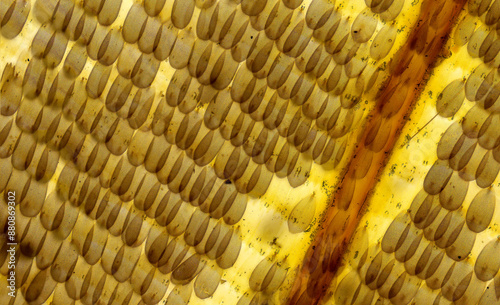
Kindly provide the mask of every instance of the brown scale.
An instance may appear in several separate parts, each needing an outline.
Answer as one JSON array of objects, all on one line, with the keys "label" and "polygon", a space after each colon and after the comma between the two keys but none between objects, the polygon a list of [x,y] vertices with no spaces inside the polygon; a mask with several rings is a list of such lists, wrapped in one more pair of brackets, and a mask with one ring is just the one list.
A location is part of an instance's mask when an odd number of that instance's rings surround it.
[{"label": "brown scale", "polygon": [[173,202],[162,200],[158,206],[155,213],[156,222],[162,226],[167,227],[168,233],[173,236],[177,236],[183,233],[188,223],[190,214],[194,210],[181,201]]},{"label": "brown scale", "polygon": [[131,79],[132,75],[133,68],[138,61],[142,53],[134,46],[130,44],[124,44],[123,49],[116,63],[117,69],[120,75],[127,79]]},{"label": "brown scale", "polygon": [[473,274],[472,267],[468,264],[454,264],[450,269],[447,274],[445,280],[443,281],[441,289],[443,297],[451,301],[456,301],[460,299],[464,294],[472,278]]},{"label": "brown scale", "polygon": [[135,63],[131,72],[131,77],[132,81],[137,87],[142,88],[146,88],[150,86],[155,78],[159,68],[160,62],[152,55],[148,55],[142,54],[139,58]]},{"label": "brown scale", "polygon": [[422,278],[424,273],[423,272],[427,266],[430,258],[432,254],[438,252],[436,247],[431,243],[425,242],[421,242],[418,246],[416,250],[410,259],[405,262],[405,269],[409,275],[413,276],[417,276],[418,278]]},{"label": "brown scale", "polygon": [[462,215],[458,212],[454,213],[441,209],[438,214],[432,223],[428,227],[424,228],[424,234],[427,239],[436,243],[439,247],[444,248],[454,240],[452,236],[455,231],[454,229],[461,227],[463,223],[463,219]]},{"label": "brown scale", "polygon": [[[341,13],[334,9],[328,5],[328,9],[318,22],[318,23],[315,27],[312,25],[307,25],[314,27],[313,37],[317,39],[323,43],[330,41],[332,39],[333,35],[337,33],[337,30],[341,31],[343,29],[339,29],[341,22],[345,24],[345,18],[343,21]],[[307,20],[307,14],[306,16],[306,22]],[[311,4],[310,8],[313,6]],[[327,16],[327,18],[324,17]]]},{"label": "brown scale", "polygon": [[202,270],[204,266],[204,262],[200,261],[199,255],[196,254],[191,256],[185,260],[173,271],[172,276],[172,282],[176,284],[181,284],[179,285],[190,283],[198,274]]},{"label": "brown scale", "polygon": [[484,62],[486,63],[490,63],[496,66],[498,63],[497,57],[500,50],[500,42],[497,38],[491,45],[486,52],[486,53],[484,56]]},{"label": "brown scale", "polygon": [[[332,55],[339,52],[350,38],[350,33],[349,28],[350,30],[349,21],[345,18],[341,18],[338,25],[332,35],[325,43],[325,50]],[[341,64],[336,61],[336,63]]]},{"label": "brown scale", "polygon": [[[483,125],[487,119],[490,114],[487,111],[476,105],[469,110],[465,116],[462,122],[462,128],[465,135],[470,138],[478,138],[480,131],[483,127]],[[486,124],[484,127],[485,128],[489,127]]]},{"label": "brown scale", "polygon": [[87,12],[94,15],[98,15],[101,11],[103,7],[103,5],[105,1],[101,0],[87,0],[83,2],[83,7],[85,10]]},{"label": "brown scale", "polygon": [[448,212],[448,213],[438,226],[434,236],[436,245],[441,248],[446,248],[452,245],[453,242],[457,239],[458,235],[464,227],[464,222],[463,217],[460,213],[456,212],[452,213]]},{"label": "brown scale", "polygon": [[481,188],[486,188],[492,185],[497,176],[499,171],[500,171],[499,164],[493,157],[491,152],[489,151],[484,154],[484,155],[477,169],[475,177],[477,183]]},{"label": "brown scale", "polygon": [[225,142],[224,146],[222,147],[221,151],[217,156],[215,160],[214,167],[215,172],[218,177],[222,179],[233,179],[238,178],[238,170],[243,164],[248,163],[249,159],[242,154],[241,147],[233,147],[229,142]]},{"label": "brown scale", "polygon": [[452,123],[448,128],[443,135],[438,143],[437,150],[437,157],[441,160],[445,161],[451,159],[455,155],[457,150],[462,145],[466,138],[463,134],[461,126],[457,123]]},{"label": "brown scale", "polygon": [[423,241],[423,237],[418,229],[411,228],[406,235],[404,240],[394,254],[396,259],[400,262],[405,263],[414,255],[420,243],[426,243]]},{"label": "brown scale", "polygon": [[344,89],[346,87],[349,80],[348,76],[345,73],[345,71],[341,65],[337,65],[331,60],[324,73],[318,80],[318,86],[324,91],[329,93],[333,91],[333,95],[339,95]]},{"label": "brown scale", "polygon": [[[466,181],[470,181],[474,180],[476,176],[479,169],[480,164],[483,158],[483,157],[488,151],[477,145],[469,160],[465,167],[459,172],[460,177]],[[495,179],[495,176],[491,178]]]},{"label": "brown scale", "polygon": [[452,169],[458,171],[462,171],[471,159],[476,150],[477,145],[477,141],[466,136],[462,135],[461,137],[454,147],[448,163],[448,165],[444,163],[440,162],[439,166],[434,169],[437,171],[432,173],[434,176],[437,172],[440,165],[444,166],[449,166],[446,172]]},{"label": "brown scale", "polygon": [[17,142],[17,140],[22,132],[18,129],[13,120],[2,120],[5,122],[2,122],[4,125],[2,129],[1,137],[0,156],[3,158],[7,158],[11,156],[13,152]]},{"label": "brown scale", "polygon": [[173,25],[167,21],[161,25],[161,27],[156,34],[155,39],[153,46],[153,51],[155,58],[161,61],[166,60],[171,53],[173,45],[177,35],[177,31],[175,27],[171,26]]},{"label": "brown scale", "polygon": [[487,13],[486,12],[485,23],[488,25],[492,25],[498,22],[500,17],[500,3],[497,2],[499,1],[494,1],[490,7]]},{"label": "brown scale", "polygon": [[52,0],[50,1],[37,1],[33,4],[34,8],[34,14],[35,16],[42,24],[49,21],[56,10],[57,6],[57,1]]},{"label": "brown scale", "polygon": [[[196,112],[190,112],[189,114],[185,115],[179,125],[177,130],[173,129],[171,133],[172,137],[175,134],[174,142],[180,149],[185,150],[189,149],[192,145],[195,139],[201,128],[203,121],[201,115]],[[166,136],[169,137],[168,133]]]},{"label": "brown scale", "polygon": [[[195,206],[199,206],[206,213],[210,213],[211,216],[217,219],[223,217],[224,221],[229,224],[235,224],[240,220],[246,207],[246,203],[247,199],[245,195],[238,193],[233,185],[228,185],[214,177],[212,173],[208,173],[213,177],[210,179],[203,177],[203,181],[207,181],[203,189],[195,189],[193,188],[189,195],[193,200],[190,202]],[[200,184],[199,176],[194,184]]]},{"label": "brown scale", "polygon": [[455,80],[446,86],[443,90],[438,97],[436,104],[436,109],[440,116],[446,117],[450,117],[454,115],[459,110],[463,103],[465,96],[464,89],[463,91],[464,85],[463,81],[459,80]]},{"label": "brown scale", "polygon": [[260,14],[264,16],[264,18],[268,16],[266,21],[264,30],[267,37],[272,40],[277,40],[283,35],[287,28],[285,25],[289,23],[293,18],[294,20],[294,15],[298,14],[298,11],[288,7],[281,1],[276,1],[269,15],[265,15],[264,12]]},{"label": "brown scale", "polygon": [[32,272],[33,276],[30,275],[27,282],[21,290],[23,294],[26,301],[32,304],[43,304],[52,293],[55,287],[57,282],[52,279],[49,274],[50,271],[46,269],[47,270],[39,271],[33,274]]},{"label": "brown scale", "polygon": [[103,2],[101,5],[101,9],[98,15],[98,19],[99,23],[105,26],[111,25],[116,19],[119,13],[121,5],[122,0],[103,0]]},{"label": "brown scale", "polygon": [[393,5],[394,1],[390,0],[389,1],[385,0],[373,0],[371,1],[367,1],[366,4],[369,7],[375,12],[377,13],[381,13],[385,11],[390,7]]},{"label": "brown scale", "polygon": [[392,48],[396,39],[396,35],[397,33],[395,29],[391,27],[386,25],[378,32],[373,41],[370,47],[370,55],[373,59],[377,60],[385,58],[388,54]]},{"label": "brown scale", "polygon": [[[338,285],[336,292],[337,291],[346,290],[347,287],[351,287],[355,289],[350,289],[347,291],[355,290],[353,291],[358,291],[358,288],[360,288],[359,279],[356,277],[358,276],[355,272],[351,272],[346,275]],[[353,298],[355,302],[358,294],[354,293],[349,293],[349,295],[337,296],[335,298],[341,302],[348,303],[352,303]]]},{"label": "brown scale", "polygon": [[439,160],[434,163],[434,164],[426,176],[424,183],[424,190],[428,193],[432,195],[439,194],[443,190],[450,179],[453,173],[453,169],[448,166],[447,162]]},{"label": "brown scale", "polygon": [[454,41],[457,45],[462,46],[466,44],[470,39],[473,34],[476,27],[475,20],[474,22],[474,17],[469,14],[467,14],[458,24],[454,34]]},{"label": "brown scale", "polygon": [[[203,225],[198,228],[196,232],[193,232],[195,229],[188,228],[191,235],[193,243],[197,243],[195,247],[197,253],[202,254],[206,254],[213,249],[218,238],[220,233],[221,227],[224,231],[223,225],[226,229],[230,229],[224,226],[221,221],[210,221],[210,218],[205,226],[205,220]],[[193,217],[190,221],[191,228],[195,225],[191,223],[195,221],[193,214]],[[201,231],[203,227],[205,231]]]},{"label": "brown scale", "polygon": [[[487,33],[487,35],[482,42],[478,50],[477,57],[482,57],[485,63],[491,61],[491,57],[496,57],[494,56],[489,55],[490,59],[486,60],[485,56],[492,46],[493,43],[496,39],[496,33],[493,31]],[[494,50],[495,48],[491,49]]]},{"label": "brown scale", "polygon": [[12,156],[12,163],[14,167],[18,170],[23,171],[29,166],[32,160],[33,156],[36,146],[36,140],[27,132],[21,132],[19,137],[14,148]]},{"label": "brown scale", "polygon": [[54,68],[60,63],[65,52],[68,41],[64,34],[57,32],[51,32],[50,25],[46,24],[40,28],[32,43],[32,51],[33,55],[39,58],[44,58],[46,65],[50,68]]},{"label": "brown scale", "polygon": [[[108,32],[97,31],[94,34],[90,44],[87,46],[87,50],[88,54],[92,59],[97,60],[101,63],[105,65],[110,65],[114,63],[117,59],[123,47],[123,42],[117,30],[112,29]],[[98,35],[100,34],[104,36],[104,37]]]},{"label": "brown scale", "polygon": [[255,77],[260,78],[266,77],[269,70],[272,64],[272,60],[279,52],[276,47],[274,42],[261,33],[259,33],[255,38],[253,43],[249,51],[248,55],[246,59],[246,65],[249,71],[253,73]]},{"label": "brown scale", "polygon": [[169,242],[167,247],[160,258],[158,262],[158,270],[164,274],[169,274],[179,266],[182,260],[186,258],[187,251],[188,249],[180,245],[174,240]]},{"label": "brown scale", "polygon": [[[172,79],[167,88],[166,95],[166,102],[169,106],[173,107],[177,107],[181,112],[187,114],[195,109],[199,102],[204,88],[204,86],[200,85],[189,75],[187,70],[176,70]],[[211,125],[206,124],[208,128]],[[227,103],[231,101],[225,102]]]},{"label": "brown scale", "polygon": [[[345,70],[347,76],[352,79],[354,78],[358,78],[363,71],[366,67],[367,63],[361,59],[357,58],[354,58],[351,60],[344,66]],[[361,46],[364,50],[367,48],[366,44],[365,44]]]},{"label": "brown scale", "polygon": [[34,152],[33,157],[34,160],[27,169],[28,173],[38,181],[44,182],[48,182],[51,178],[55,172],[59,159],[59,152],[53,151],[45,145],[37,145]]},{"label": "brown scale", "polygon": [[[84,84],[81,82],[75,82],[71,83],[61,79],[62,94],[57,94],[60,96],[54,97],[58,99],[52,102],[56,104],[54,105],[61,107],[63,112],[68,119],[75,120],[83,113],[84,106],[88,98]],[[63,92],[66,91],[66,94],[62,97]],[[69,85],[69,88],[65,87]],[[58,83],[59,86],[59,80]]]},{"label": "brown scale", "polygon": [[317,78],[322,72],[321,71],[328,61],[330,60],[327,55],[323,50],[323,46],[317,40],[311,39],[305,47],[303,52],[295,60],[295,65],[301,72],[314,74]]},{"label": "brown scale", "polygon": [[88,81],[86,84],[86,88],[88,96],[95,99],[99,98],[102,94],[107,84],[109,77],[111,73],[111,68],[100,64],[96,63],[93,68],[89,76]]},{"label": "brown scale", "polygon": [[194,44],[195,36],[191,32],[185,31],[180,31],[177,37],[176,43],[172,49],[169,59],[169,62],[172,67],[176,69],[181,69],[187,66],[189,58],[186,54],[188,49],[190,54]]},{"label": "brown scale", "polygon": [[143,217],[138,211],[134,209],[130,209],[127,223],[123,225],[122,240],[125,244],[131,247],[136,247],[142,245],[142,244],[146,238],[146,235],[149,229],[149,225],[146,221],[145,223]]},{"label": "brown scale", "polygon": [[140,260],[131,278],[131,284],[132,288],[136,294],[141,295],[142,301],[146,304],[157,304],[164,296],[169,285],[169,281],[167,276],[159,272],[154,267],[148,266],[149,264],[145,258],[141,256]]},{"label": "brown scale", "polygon": [[199,273],[194,282],[194,291],[197,297],[201,299],[205,299],[209,297],[214,293],[217,288],[221,278],[220,271],[211,266],[207,266]]},{"label": "brown scale", "polygon": [[13,1],[9,6],[6,2],[5,4],[0,12],[0,17],[1,23],[0,31],[3,36],[8,39],[12,39],[16,37],[20,33],[24,26],[26,22],[31,9],[31,3],[28,1]]},{"label": "brown scale", "polygon": [[19,227],[19,235],[20,249],[21,254],[30,257],[34,258],[38,255],[43,244],[47,233],[43,228],[38,217],[30,217],[29,215],[26,217],[22,217],[18,223]]},{"label": "brown scale", "polygon": [[[392,299],[398,295],[401,289],[401,285],[404,281],[407,275],[402,266],[398,264],[391,260],[384,268],[381,273],[381,275],[377,281],[378,291],[379,295],[384,298],[388,299]],[[411,297],[411,295],[407,295],[407,297]]]},{"label": "brown scale", "polygon": [[483,100],[478,101],[478,104],[484,108],[485,109],[493,113],[498,113],[499,109],[498,97],[500,93],[499,92],[499,83],[496,83],[488,93]]},{"label": "brown scale", "polygon": [[304,50],[309,42],[312,36],[312,30],[307,27],[303,18],[298,18],[295,22],[289,25],[288,29],[284,32],[283,36],[278,39],[276,45],[279,50],[288,56],[295,58],[301,55]]},{"label": "brown scale", "polygon": [[487,228],[493,216],[495,207],[495,196],[488,190],[481,190],[475,197],[472,201],[467,211],[467,217],[466,217],[468,228],[475,232],[479,233]]},{"label": "brown scale", "polygon": [[122,200],[127,201],[132,200],[135,196],[141,185],[141,181],[142,181],[147,173],[142,167],[138,168],[134,167],[130,168],[128,171],[123,170],[127,167],[123,167],[121,171],[116,177],[115,183],[110,187],[115,193],[119,195]]},{"label": "brown scale", "polygon": [[[192,54],[188,62],[188,66],[191,76],[196,77],[199,83],[206,86],[210,85],[214,86],[215,89],[220,90],[224,89],[229,83],[237,68],[237,64],[231,60],[229,52],[221,48],[213,48],[212,43],[197,39],[194,44]],[[223,76],[219,77],[222,73]]]},{"label": "brown scale", "polygon": [[[484,82],[488,74],[490,77],[494,76],[494,71],[493,74],[491,70],[486,65],[482,64],[473,70],[471,74],[468,78],[465,85],[465,94],[466,98],[470,101],[478,101],[477,97],[480,97],[480,95],[478,96],[479,89],[483,83],[486,85],[492,82],[491,80]],[[483,94],[488,93],[487,92],[481,93]]]},{"label": "brown scale", "polygon": [[497,130],[492,127],[498,121],[499,117],[497,114],[490,114],[483,124],[479,132],[478,137],[478,143],[484,148],[490,150],[494,149],[496,147],[499,137]]},{"label": "brown scale", "polygon": [[310,98],[311,94],[315,87],[315,85],[311,78],[304,74],[302,74],[292,90],[291,95],[291,101],[295,104],[299,106],[301,106]]},{"label": "brown scale", "polygon": [[0,191],[4,191],[11,176],[13,172],[13,169],[12,164],[9,159],[5,158],[0,160],[0,166],[1,170],[6,174],[1,178],[0,183]]},{"label": "brown scale", "polygon": [[208,39],[228,50],[236,45],[242,37],[247,28],[249,21],[242,11],[238,7],[236,2],[226,2],[221,5],[218,1],[217,4],[211,6],[210,8],[202,10],[203,14],[202,19],[197,20],[197,32],[200,33],[199,38]]},{"label": "brown scale", "polygon": [[[144,163],[145,169],[152,173],[157,173],[163,166],[164,161],[160,163],[163,158],[163,155],[167,156],[171,147],[166,143],[166,139],[163,137],[155,137],[151,135],[146,135],[146,132],[137,131],[131,143],[131,147],[129,147],[128,153],[129,159],[134,166],[138,166]],[[138,164],[132,163],[132,156],[137,154],[139,156],[133,158],[134,159],[139,158]],[[145,144],[143,145],[135,147],[134,143],[141,144]],[[137,149],[141,150],[138,152],[134,151]],[[133,141],[136,139],[141,142]],[[147,143],[149,143],[148,145],[144,145]]]},{"label": "brown scale", "polygon": [[105,246],[107,242],[109,234],[104,228],[98,225],[92,221],[86,224],[81,221],[77,221],[73,230],[73,232],[81,234],[81,236],[75,236],[75,234],[72,235],[72,242],[77,248],[80,255],[84,258],[87,263],[91,265],[95,265],[99,260],[103,254]]},{"label": "brown scale", "polygon": [[31,177],[27,179],[24,185],[22,185],[22,189],[20,189],[16,186],[12,185],[21,181],[16,181],[17,176],[12,176],[6,188],[13,189],[18,189],[20,194],[21,194],[19,202],[20,208],[20,212],[24,215],[30,217],[36,216],[39,212],[43,204],[43,200],[46,194],[47,189],[47,185],[43,183],[37,181]]},{"label": "brown scale", "polygon": [[270,261],[267,259],[263,259],[257,266],[252,273],[249,279],[250,288],[255,291],[263,291],[267,293],[271,293],[275,291],[281,284],[284,280],[287,272],[282,264],[283,263]]},{"label": "brown scale", "polygon": [[[117,75],[110,88],[106,96],[106,108],[111,111],[116,112],[120,110],[129,99],[133,85],[130,80],[124,78],[120,75]],[[95,107],[94,111],[97,115],[100,109],[96,106],[92,107],[88,107],[91,109]]]},{"label": "brown scale", "polygon": [[2,95],[0,99],[0,109],[2,116],[8,117],[14,114],[17,110],[20,104],[22,97],[22,82],[21,78],[17,75],[15,67],[10,64],[7,64],[2,73],[1,84],[1,91]]},{"label": "brown scale", "polygon": [[33,99],[40,95],[45,81],[45,77],[47,69],[42,60],[33,58],[28,65],[25,72],[23,79],[23,93],[25,97],[29,99]]},{"label": "brown scale", "polygon": [[278,10],[282,5],[282,11],[289,12],[286,7],[279,1],[264,1],[256,3],[249,3],[252,1],[244,1],[241,6],[244,13],[250,17],[252,27],[259,31],[263,31],[270,26],[275,14],[276,14]]},{"label": "brown scale", "polygon": [[488,281],[492,279],[498,273],[500,266],[500,260],[499,262],[498,257],[492,254],[498,251],[499,243],[497,239],[493,239],[484,246],[479,255],[474,267],[475,272],[478,278],[483,281]]},{"label": "brown scale", "polygon": [[[479,9],[482,3],[482,1],[481,0],[477,0],[475,1],[471,1],[468,5],[468,11],[469,11],[471,15],[476,16],[480,16]],[[484,13],[484,9],[481,9],[481,14]],[[489,3],[488,4],[489,6]]]}]

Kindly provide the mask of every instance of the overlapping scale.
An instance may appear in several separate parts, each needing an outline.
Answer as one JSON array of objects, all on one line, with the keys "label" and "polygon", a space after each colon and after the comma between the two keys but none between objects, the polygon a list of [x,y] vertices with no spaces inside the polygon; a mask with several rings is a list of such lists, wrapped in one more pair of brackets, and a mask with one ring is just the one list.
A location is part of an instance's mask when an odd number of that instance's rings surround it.
[{"label": "overlapping scale", "polygon": [[[23,279],[19,284],[22,297],[29,303],[105,303],[186,304],[194,298],[209,299],[227,280],[225,272],[241,262],[240,252],[252,247],[242,240],[242,221],[256,199],[267,195],[269,187],[279,183],[296,190],[308,184],[314,171],[341,169],[349,143],[370,106],[362,102],[375,95],[385,78],[385,61],[396,42],[398,29],[391,22],[400,14],[404,1],[366,1],[366,6],[353,16],[330,1],[261,1],[147,0],[139,3],[117,0],[14,1],[0,10],[1,35],[9,40],[37,28],[31,36],[30,51],[22,53],[15,65],[2,66],[0,144],[1,190],[15,190],[19,197],[18,215],[20,259],[17,267]],[[463,201],[449,194],[462,176],[473,177],[483,189],[494,183],[496,152],[473,155],[467,145],[456,148],[456,167],[427,188],[437,200],[438,192],[448,192],[441,201],[451,201],[431,225],[433,234],[417,234],[415,230],[395,250],[398,262],[407,262],[425,251],[423,239],[429,235],[439,241],[453,233],[443,227],[451,221],[443,214]],[[239,300],[262,304],[273,298],[290,274],[287,259],[260,255],[263,259],[248,264],[254,268],[246,284],[247,294]],[[402,269],[394,273],[375,264],[370,272],[382,268],[390,279],[387,285],[380,280],[380,294],[362,286],[352,300],[369,302],[381,296],[402,304],[415,293],[419,283],[404,281],[409,276]],[[314,194],[296,200],[280,219],[286,232],[298,235],[311,230],[321,209]],[[477,141],[475,145],[491,151],[496,133],[490,127],[495,121],[476,127],[462,124],[464,135]],[[366,145],[374,152],[380,151],[387,141],[389,122],[383,120]],[[494,109],[494,93],[475,85],[485,98],[482,115],[471,114],[473,124]],[[485,223],[475,205],[471,205],[469,219],[463,229],[480,230]],[[443,113],[453,114],[461,100],[443,92]],[[356,179],[361,179],[371,165],[368,154],[364,166],[357,171]],[[476,56],[495,58],[485,44]],[[471,170],[464,155],[478,164]],[[471,85],[464,84],[467,98]],[[349,197],[341,204],[347,209]]]}]

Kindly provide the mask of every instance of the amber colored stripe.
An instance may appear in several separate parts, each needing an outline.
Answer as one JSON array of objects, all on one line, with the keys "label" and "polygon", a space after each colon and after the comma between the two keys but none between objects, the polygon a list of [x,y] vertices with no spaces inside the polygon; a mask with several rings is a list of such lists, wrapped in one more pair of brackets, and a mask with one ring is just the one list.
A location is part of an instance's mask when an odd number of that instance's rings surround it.
[{"label": "amber colored stripe", "polygon": [[302,267],[297,276],[287,304],[311,305],[317,304],[324,296],[338,268],[343,254],[356,228],[364,209],[364,204],[370,192],[375,185],[379,174],[384,167],[402,128],[407,121],[407,117],[425,84],[427,77],[443,47],[457,16],[465,5],[465,0],[423,0],[417,24],[413,28],[407,42],[395,55],[390,66],[390,75],[384,87],[379,93],[376,106],[371,113],[344,177],[333,197],[332,202],[325,214],[313,241],[306,254]]}]

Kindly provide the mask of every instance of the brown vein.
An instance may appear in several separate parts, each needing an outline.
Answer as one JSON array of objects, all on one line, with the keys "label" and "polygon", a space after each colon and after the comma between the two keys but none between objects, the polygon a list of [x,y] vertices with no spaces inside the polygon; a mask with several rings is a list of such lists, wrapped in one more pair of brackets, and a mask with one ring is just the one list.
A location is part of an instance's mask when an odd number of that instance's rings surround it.
[{"label": "brown vein", "polygon": [[312,243],[305,256],[304,261],[289,296],[288,304],[318,304],[325,294],[336,271],[339,267],[340,260],[356,228],[364,209],[366,200],[376,183],[379,174],[383,168],[399,134],[406,121],[407,117],[425,84],[429,73],[442,49],[456,18],[465,4],[465,0],[448,1],[444,0],[424,0],[417,23],[413,28],[405,45],[396,53],[390,65],[390,76],[378,96],[377,105],[371,114],[343,179],[336,191]]}]

